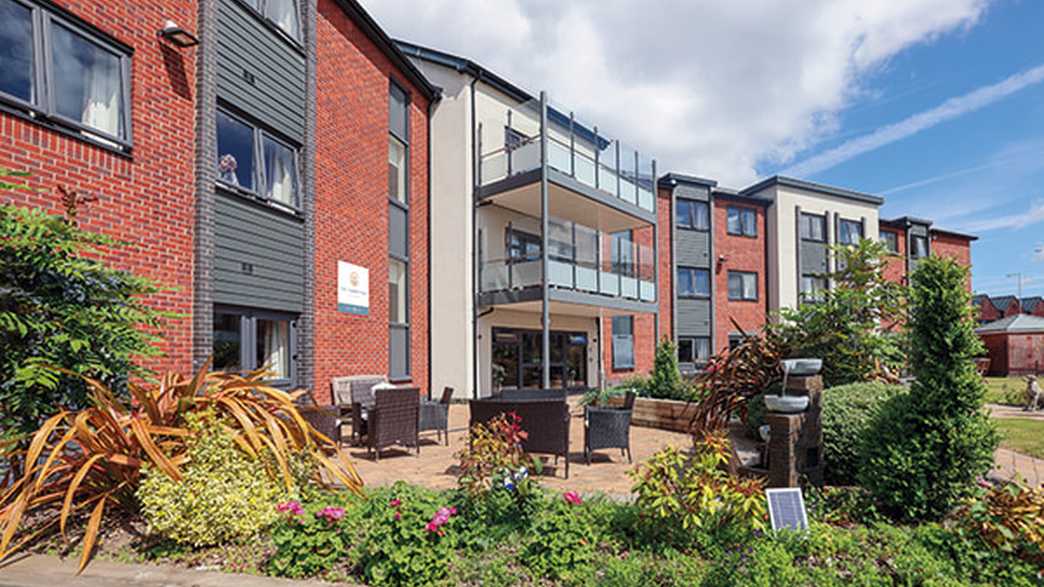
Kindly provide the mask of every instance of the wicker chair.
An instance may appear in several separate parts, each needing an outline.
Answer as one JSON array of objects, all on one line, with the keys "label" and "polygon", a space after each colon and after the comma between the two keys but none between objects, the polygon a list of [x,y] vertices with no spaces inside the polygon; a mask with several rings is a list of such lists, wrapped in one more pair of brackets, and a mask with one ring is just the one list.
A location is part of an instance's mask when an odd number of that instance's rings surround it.
[{"label": "wicker chair", "polygon": [[444,441],[445,446],[449,446],[448,435],[448,412],[453,393],[453,387],[445,387],[440,401],[423,400],[420,405],[419,422],[419,432],[423,432],[433,430],[437,431],[437,438]]},{"label": "wicker chair", "polygon": [[345,422],[341,416],[340,409],[336,406],[303,405],[299,407],[298,410],[304,420],[310,424],[314,429],[329,438],[339,447],[342,440],[342,434],[341,430],[342,426]]},{"label": "wicker chair", "polygon": [[625,397],[624,406],[620,408],[587,406],[584,413],[584,451],[587,464],[591,465],[591,453],[596,450],[608,448],[621,448],[621,454],[626,454],[630,464],[632,460],[629,438],[629,434],[635,396],[634,392],[628,392]]},{"label": "wicker chair", "polygon": [[416,448],[418,455],[420,451],[418,432],[420,396],[418,387],[404,387],[389,389],[376,389],[374,405],[368,413],[367,451],[375,455],[375,459],[379,461],[381,449],[397,444]]},{"label": "wicker chair", "polygon": [[557,400],[564,401],[568,393],[563,389],[546,389],[526,388],[524,389],[514,389],[502,390],[500,398],[507,400]]},{"label": "wicker chair", "polygon": [[500,398],[473,400],[469,401],[470,418],[469,427],[479,423],[485,423],[503,414],[513,412],[521,418],[520,426],[528,435],[522,447],[526,453],[554,454],[556,464],[559,457],[565,458],[565,479],[569,478],[569,432],[570,416],[567,402],[563,399],[546,399],[512,400]]},{"label": "wicker chair", "polygon": [[368,410],[374,406],[374,387],[385,382],[384,376],[376,375],[349,377],[349,398],[351,406],[352,438],[353,444],[358,444],[367,433]]}]

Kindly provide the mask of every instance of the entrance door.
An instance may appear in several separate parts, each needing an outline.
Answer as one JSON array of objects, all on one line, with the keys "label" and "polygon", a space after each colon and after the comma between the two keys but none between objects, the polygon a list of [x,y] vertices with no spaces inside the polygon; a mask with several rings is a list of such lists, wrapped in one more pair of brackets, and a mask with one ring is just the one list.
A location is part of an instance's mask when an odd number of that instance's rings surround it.
[{"label": "entrance door", "polygon": [[[494,389],[542,388],[542,335],[541,331],[504,328],[494,328],[493,333],[492,364]],[[587,333],[552,331],[550,335],[550,383],[552,388],[581,389],[586,387],[587,377]]]}]

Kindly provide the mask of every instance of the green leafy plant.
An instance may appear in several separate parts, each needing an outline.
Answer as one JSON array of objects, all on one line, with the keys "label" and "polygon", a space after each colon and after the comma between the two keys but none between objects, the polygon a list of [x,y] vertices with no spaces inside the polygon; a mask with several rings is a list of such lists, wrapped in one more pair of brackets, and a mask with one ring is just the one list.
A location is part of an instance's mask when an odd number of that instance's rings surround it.
[{"label": "green leafy plant", "polygon": [[[78,375],[88,376],[105,384],[117,395],[126,399],[129,378],[149,376],[136,360],[158,354],[155,332],[171,314],[154,311],[146,301],[159,290],[152,281],[105,265],[105,253],[124,245],[112,238],[81,229],[75,224],[75,200],[65,218],[13,205],[0,205],[0,318],[0,429],[5,437],[25,440],[45,419],[63,409],[80,409],[88,405],[90,397],[88,386]],[[13,187],[5,182],[0,191]]]},{"label": "green leafy plant", "polygon": [[581,498],[575,492],[566,492],[560,497],[551,499],[540,509],[526,538],[526,545],[521,554],[522,563],[536,576],[568,583],[577,582],[591,574],[596,548],[596,534]]},{"label": "green leafy plant", "polygon": [[823,458],[827,483],[834,485],[851,485],[856,483],[859,467],[864,458],[860,451],[875,416],[886,402],[908,390],[903,386],[874,382],[850,384],[827,389],[823,392],[821,419],[823,434]]},{"label": "green leafy plant", "polygon": [[180,481],[176,481],[156,466],[146,464],[136,495],[141,505],[141,512],[148,523],[151,531],[179,543],[197,547],[229,543],[239,543],[255,537],[276,520],[275,504],[286,496],[285,488],[266,473],[264,467],[237,447],[228,424],[215,417],[213,412],[187,417],[189,430],[193,433],[186,452],[187,462],[182,468]]},{"label": "green leafy plant", "polygon": [[871,491],[886,512],[902,520],[939,519],[971,494],[977,479],[990,469],[998,438],[983,409],[985,384],[977,372],[973,360],[983,347],[975,333],[970,294],[967,288],[968,271],[949,258],[932,257],[920,261],[912,276],[910,315],[911,339],[911,368],[916,377],[908,394],[901,394],[888,401],[876,415],[861,449],[866,459],[859,473],[860,482]]},{"label": "green leafy plant", "polygon": [[989,485],[957,513],[956,517],[964,527],[976,535],[991,547],[1010,554],[1044,569],[1044,488],[1030,488],[1011,481],[998,485]]},{"label": "green leafy plant", "polygon": [[634,482],[633,491],[637,496],[636,504],[647,522],[660,531],[668,543],[685,544],[695,531],[712,536],[721,533],[735,534],[765,529],[765,504],[760,480],[732,477],[725,469],[730,454],[727,436],[711,434],[695,445],[692,455],[686,455],[675,447],[665,447],[630,474]]},{"label": "green leafy plant", "polygon": [[428,585],[442,581],[446,576],[460,539],[461,520],[455,507],[445,502],[440,494],[397,481],[391,488],[374,492],[362,506],[360,521],[364,525],[358,547],[358,564],[367,583],[376,586],[399,586]]},{"label": "green leafy plant", "polygon": [[300,578],[325,575],[343,565],[348,557],[348,549],[351,544],[351,532],[349,522],[345,518],[349,507],[359,507],[355,502],[347,504],[339,500],[332,500],[328,497],[324,500],[315,501],[305,505],[295,500],[288,500],[277,505],[273,510],[280,515],[271,532],[274,552],[267,562],[267,569],[270,574],[283,577]]}]

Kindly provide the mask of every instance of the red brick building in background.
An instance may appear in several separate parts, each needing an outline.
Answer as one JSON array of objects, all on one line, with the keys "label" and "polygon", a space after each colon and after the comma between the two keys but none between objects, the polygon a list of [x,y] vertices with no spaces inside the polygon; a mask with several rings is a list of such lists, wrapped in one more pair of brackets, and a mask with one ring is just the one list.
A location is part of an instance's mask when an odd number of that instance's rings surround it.
[{"label": "red brick building in background", "polygon": [[[736,196],[721,190],[713,190],[714,236],[715,257],[713,271],[715,283],[714,311],[715,315],[715,347],[712,352],[722,352],[739,339],[736,324],[746,333],[756,333],[765,323],[768,313],[768,301],[766,241],[767,233],[765,209],[766,203]],[[740,210],[754,215],[754,234],[744,233],[742,225],[738,231],[728,223],[730,211]],[[736,293],[736,273],[752,274],[755,283],[753,297]],[[730,272],[733,282],[730,288]]]}]

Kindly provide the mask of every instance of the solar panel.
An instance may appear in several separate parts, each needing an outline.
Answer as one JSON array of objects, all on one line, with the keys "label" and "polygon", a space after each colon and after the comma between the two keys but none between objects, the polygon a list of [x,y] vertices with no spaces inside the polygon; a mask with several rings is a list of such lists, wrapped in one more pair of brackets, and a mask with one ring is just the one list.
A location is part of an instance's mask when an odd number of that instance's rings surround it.
[{"label": "solar panel", "polygon": [[808,525],[806,512],[802,493],[800,488],[775,488],[766,490],[766,494],[772,529],[777,530],[781,529],[798,530],[807,529]]}]

